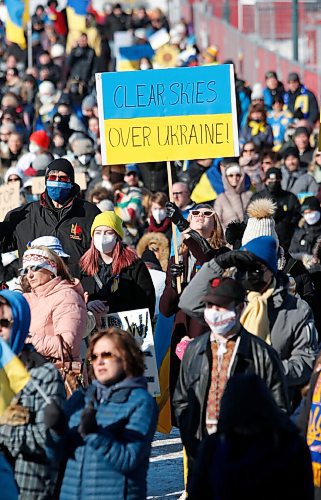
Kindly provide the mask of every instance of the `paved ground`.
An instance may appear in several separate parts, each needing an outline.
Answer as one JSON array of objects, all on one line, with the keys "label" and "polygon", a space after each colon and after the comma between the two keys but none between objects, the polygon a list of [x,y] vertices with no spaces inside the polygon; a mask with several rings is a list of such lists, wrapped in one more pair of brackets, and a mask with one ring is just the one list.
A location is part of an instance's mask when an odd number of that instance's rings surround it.
[{"label": "paved ground", "polygon": [[152,448],[148,477],[148,499],[160,499],[173,500],[179,498],[183,491],[183,469],[182,446],[178,430],[174,429],[168,436],[160,433],[156,433]]}]

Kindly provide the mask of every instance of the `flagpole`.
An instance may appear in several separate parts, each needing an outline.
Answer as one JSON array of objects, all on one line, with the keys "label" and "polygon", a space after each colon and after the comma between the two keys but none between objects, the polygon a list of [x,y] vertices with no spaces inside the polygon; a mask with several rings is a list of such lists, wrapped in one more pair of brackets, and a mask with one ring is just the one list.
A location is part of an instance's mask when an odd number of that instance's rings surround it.
[{"label": "flagpole", "polygon": [[27,40],[28,60],[28,69],[32,68],[33,64],[32,51],[32,24],[30,15],[29,14],[29,19],[27,25]]}]

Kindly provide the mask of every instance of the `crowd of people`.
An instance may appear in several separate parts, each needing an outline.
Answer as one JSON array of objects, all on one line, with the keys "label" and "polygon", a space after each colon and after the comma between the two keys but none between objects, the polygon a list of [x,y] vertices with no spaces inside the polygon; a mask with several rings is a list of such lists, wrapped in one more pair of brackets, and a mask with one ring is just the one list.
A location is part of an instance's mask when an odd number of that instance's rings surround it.
[{"label": "crowd of people", "polygon": [[[184,448],[185,492],[189,499],[321,499],[320,407],[321,403],[320,352],[321,328],[321,152],[318,146],[319,103],[297,73],[290,73],[283,83],[273,69],[265,74],[265,81],[249,84],[234,73],[240,150],[240,157],[195,159],[171,162],[173,185],[169,187],[166,162],[102,166],[95,73],[118,69],[115,32],[128,32],[136,45],[145,44],[160,30],[168,34],[166,46],[176,67],[234,63],[220,60],[219,48],[210,46],[201,52],[191,26],[182,21],[171,28],[161,9],[124,11],[120,4],[106,5],[103,13],[89,10],[83,33],[70,28],[57,0],[49,0],[47,6],[38,5],[32,18],[32,60],[28,65],[26,51],[6,39],[5,30],[1,30],[0,149],[0,184],[19,185],[19,203],[0,223],[0,352],[5,342],[26,368],[31,378],[0,416],[0,473],[6,499],[30,499],[126,498],[141,500],[147,496],[146,480],[153,437],[167,400],[170,410],[166,415],[168,427],[178,426]],[[157,401],[148,392],[143,351],[130,333],[115,327],[105,329],[103,319],[107,314],[148,308],[155,333],[155,346],[169,337],[167,384],[160,380],[161,396]],[[141,58],[134,69],[139,71],[165,67],[166,61],[156,52],[154,59]],[[44,182],[41,194],[35,181]],[[1,16],[1,28],[5,27],[5,16]]]}]

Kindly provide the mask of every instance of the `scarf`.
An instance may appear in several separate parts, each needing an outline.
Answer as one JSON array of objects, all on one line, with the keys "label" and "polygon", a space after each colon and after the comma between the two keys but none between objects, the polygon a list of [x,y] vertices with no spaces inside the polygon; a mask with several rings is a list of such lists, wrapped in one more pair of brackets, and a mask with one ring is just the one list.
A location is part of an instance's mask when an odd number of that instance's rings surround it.
[{"label": "scarf", "polygon": [[307,443],[310,449],[312,464],[313,472],[314,486],[320,488],[321,486],[321,454],[319,450],[321,446],[320,423],[321,401],[321,374],[319,374],[313,393],[311,406],[310,411],[308,427],[307,432]]},{"label": "scarf", "polygon": [[253,120],[252,119],[249,123],[249,127],[251,128],[251,135],[254,136],[258,135],[260,133],[264,133],[266,132],[266,128],[264,123],[262,122],[257,122]]},{"label": "scarf", "polygon": [[267,307],[267,301],[272,295],[276,285],[275,278],[268,288],[263,294],[254,291],[250,291],[247,296],[248,304],[241,317],[241,323],[246,330],[255,335],[261,338],[269,344],[271,344],[270,331]]},{"label": "scarf", "polygon": [[171,223],[171,220],[167,217],[159,224],[157,224],[153,216],[151,214],[149,225],[147,229],[147,232],[160,232],[165,233],[169,227]]}]

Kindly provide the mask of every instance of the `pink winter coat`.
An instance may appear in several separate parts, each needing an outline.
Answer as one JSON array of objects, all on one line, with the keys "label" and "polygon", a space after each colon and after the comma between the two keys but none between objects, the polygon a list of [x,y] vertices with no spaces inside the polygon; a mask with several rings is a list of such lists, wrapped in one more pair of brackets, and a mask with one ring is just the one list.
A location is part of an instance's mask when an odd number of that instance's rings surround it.
[{"label": "pink winter coat", "polygon": [[[45,357],[61,359],[61,353],[60,342],[56,335],[60,335],[71,351],[74,360],[80,360],[80,347],[84,332],[85,332],[87,315],[83,289],[78,279],[72,284],[58,276],[47,283],[36,288],[29,293],[25,293],[24,296],[29,304],[31,312],[30,337],[25,341],[32,343],[37,351]],[[64,351],[64,357],[68,360],[68,352]]]},{"label": "pink winter coat", "polygon": [[225,231],[228,224],[232,221],[237,221],[242,222],[246,213],[246,209],[253,194],[251,191],[245,191],[245,175],[243,171],[238,184],[235,189],[230,185],[224,171],[222,174],[222,180],[225,191],[218,196],[215,201],[214,208]]}]

